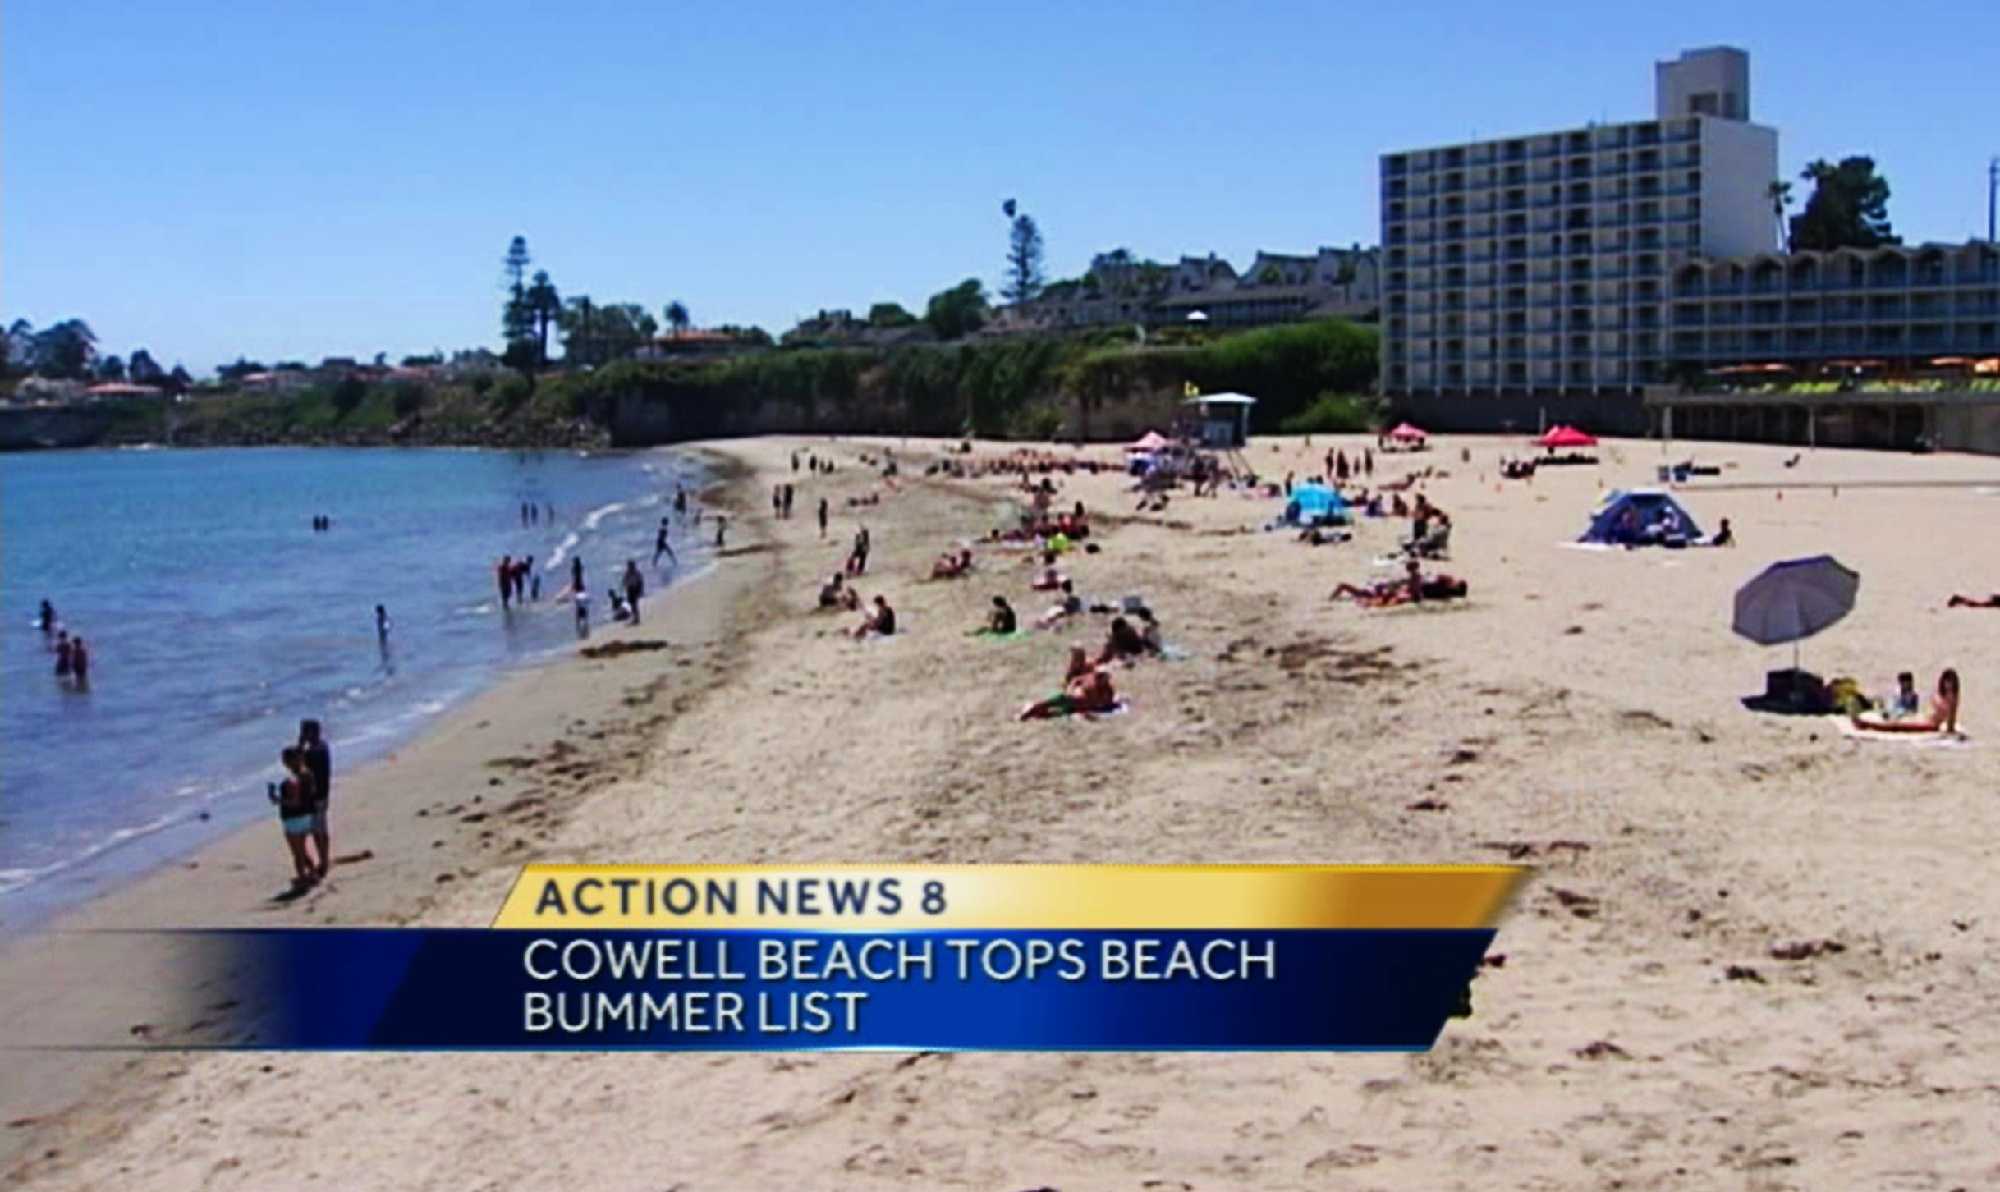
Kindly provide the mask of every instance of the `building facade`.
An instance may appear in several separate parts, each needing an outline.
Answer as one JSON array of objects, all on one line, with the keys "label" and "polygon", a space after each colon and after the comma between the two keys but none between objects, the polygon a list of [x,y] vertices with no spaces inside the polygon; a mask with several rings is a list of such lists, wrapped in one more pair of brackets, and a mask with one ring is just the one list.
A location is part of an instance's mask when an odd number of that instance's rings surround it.
[{"label": "building facade", "polygon": [[1670,280],[1681,265],[1698,258],[1746,255],[1775,249],[1778,229],[1769,189],[1777,174],[1777,132],[1748,122],[1747,55],[1713,48],[1656,66],[1656,118],[1386,154],[1380,161],[1383,241],[1383,390],[1386,394],[1631,393],[1667,377],[1671,358],[1667,321]]},{"label": "building facade", "polygon": [[1683,263],[1674,267],[1669,304],[1667,353],[1685,371],[1747,363],[1821,365],[1845,358],[1900,369],[1919,368],[1944,356],[2000,356],[2000,245],[1977,241],[1959,245],[1925,245],[1745,256]]},{"label": "building facade", "polygon": [[1382,265],[1379,250],[1357,246],[1346,248],[1321,247],[1314,255],[1260,252],[1242,273],[1218,256],[1183,256],[1174,265],[1142,260],[1123,252],[1099,254],[1081,279],[1050,284],[1034,301],[998,309],[993,326],[994,333],[1046,332],[1100,326],[1141,324],[1153,327],[1199,321],[1214,326],[1252,326],[1328,317],[1374,319],[1380,310]]}]

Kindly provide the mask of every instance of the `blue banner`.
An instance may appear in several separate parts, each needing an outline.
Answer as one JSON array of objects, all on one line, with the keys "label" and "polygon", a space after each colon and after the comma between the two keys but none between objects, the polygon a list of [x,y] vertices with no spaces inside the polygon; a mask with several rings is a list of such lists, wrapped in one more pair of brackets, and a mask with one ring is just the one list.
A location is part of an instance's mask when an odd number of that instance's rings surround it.
[{"label": "blue banner", "polygon": [[688,1050],[1424,1050],[1457,1007],[1494,933],[1489,929],[1304,929],[1247,931],[989,930],[866,932],[761,930],[601,931],[308,929],[195,932],[222,1019],[208,1024],[196,1046],[269,1049]]}]

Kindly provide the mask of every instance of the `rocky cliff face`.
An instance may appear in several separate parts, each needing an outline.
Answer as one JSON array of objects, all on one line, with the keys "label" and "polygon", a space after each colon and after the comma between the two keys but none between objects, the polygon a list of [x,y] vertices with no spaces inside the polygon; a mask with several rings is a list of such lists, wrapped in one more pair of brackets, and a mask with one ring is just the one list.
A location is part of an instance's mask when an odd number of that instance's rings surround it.
[{"label": "rocky cliff face", "polygon": [[104,410],[86,406],[50,406],[0,409],[0,450],[11,451],[41,449],[86,447],[106,441],[112,425],[112,419]]}]

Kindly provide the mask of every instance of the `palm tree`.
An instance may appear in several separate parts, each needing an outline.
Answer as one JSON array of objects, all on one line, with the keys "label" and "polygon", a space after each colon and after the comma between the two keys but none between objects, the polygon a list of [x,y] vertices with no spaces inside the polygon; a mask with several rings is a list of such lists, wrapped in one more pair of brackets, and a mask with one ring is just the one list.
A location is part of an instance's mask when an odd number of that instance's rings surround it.
[{"label": "palm tree", "polygon": [[1791,248],[1786,213],[1792,198],[1792,183],[1784,180],[1774,180],[1767,186],[1767,197],[1771,200],[1774,219],[1778,235],[1778,241],[1788,252]]},{"label": "palm tree", "polygon": [[676,299],[668,304],[664,311],[665,320],[677,336],[686,332],[691,322],[691,318],[687,308],[680,300]]}]

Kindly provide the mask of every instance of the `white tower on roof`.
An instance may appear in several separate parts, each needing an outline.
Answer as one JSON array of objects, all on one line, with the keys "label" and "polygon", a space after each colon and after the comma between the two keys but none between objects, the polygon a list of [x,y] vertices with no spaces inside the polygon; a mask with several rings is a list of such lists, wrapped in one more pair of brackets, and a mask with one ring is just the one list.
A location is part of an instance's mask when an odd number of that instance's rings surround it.
[{"label": "white tower on roof", "polygon": [[1676,59],[1656,63],[1656,119],[1666,120],[1695,114],[1746,122],[1751,118],[1748,52],[1732,47],[1711,47],[1685,51]]}]

